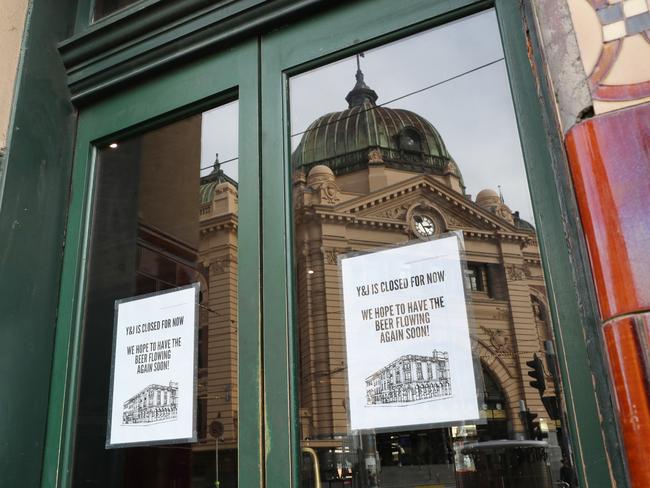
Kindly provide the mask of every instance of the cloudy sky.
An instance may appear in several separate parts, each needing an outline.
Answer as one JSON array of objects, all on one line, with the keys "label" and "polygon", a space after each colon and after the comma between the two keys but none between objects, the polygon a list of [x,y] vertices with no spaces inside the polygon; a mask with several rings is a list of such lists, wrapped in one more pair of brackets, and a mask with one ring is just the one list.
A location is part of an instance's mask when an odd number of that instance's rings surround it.
[{"label": "cloudy sky", "polygon": [[[519,210],[523,218],[532,222],[532,213],[526,178],[506,71],[495,13],[490,10],[366,52],[360,62],[366,83],[379,94],[378,104],[382,104],[453,77],[462,76],[391,103],[385,106],[414,111],[429,120],[438,130],[463,174],[468,193],[474,196],[484,188],[501,189],[506,202],[512,210]],[[292,147],[297,146],[301,134],[314,119],[326,113],[347,109],[345,96],[355,84],[356,60],[354,56],[293,77],[290,82],[291,134],[299,134],[292,137]],[[236,118],[237,106],[236,102],[205,113],[203,122],[202,167],[214,161],[214,153],[219,151],[221,162],[236,157]],[[236,177],[236,162],[224,164],[224,170]],[[462,74],[491,62],[495,63],[467,74]]]}]

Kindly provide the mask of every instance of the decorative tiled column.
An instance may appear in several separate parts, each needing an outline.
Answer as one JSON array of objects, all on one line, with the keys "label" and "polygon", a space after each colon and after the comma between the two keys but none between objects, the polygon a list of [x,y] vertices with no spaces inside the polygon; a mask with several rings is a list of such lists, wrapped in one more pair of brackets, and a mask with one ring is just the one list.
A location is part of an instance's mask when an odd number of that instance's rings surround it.
[{"label": "decorative tiled column", "polygon": [[568,129],[565,142],[597,292],[604,337],[622,440],[624,445],[631,485],[635,487],[650,486],[650,397],[649,383],[650,281],[650,0],[567,0],[569,7],[592,99],[594,116]]},{"label": "decorative tiled column", "polygon": [[650,464],[646,462],[650,455],[650,406],[646,358],[648,353],[648,314],[643,312],[650,310],[650,103],[625,109],[590,119],[575,126],[569,131],[566,141],[575,188],[589,250],[603,324],[603,330],[617,403],[621,432],[626,449],[629,473],[634,486],[650,486]]}]

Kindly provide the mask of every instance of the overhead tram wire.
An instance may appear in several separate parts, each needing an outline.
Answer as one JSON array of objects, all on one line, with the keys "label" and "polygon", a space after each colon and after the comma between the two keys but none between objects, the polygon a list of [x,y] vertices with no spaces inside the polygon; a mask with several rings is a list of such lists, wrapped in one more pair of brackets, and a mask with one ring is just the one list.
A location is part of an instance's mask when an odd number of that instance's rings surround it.
[{"label": "overhead tram wire", "polygon": [[457,79],[495,64],[506,59],[503,57],[499,58],[448,78],[424,87],[394,98],[385,102],[365,109],[353,114],[340,118],[335,121],[320,124],[316,127],[291,134],[290,137],[295,137],[306,133],[349,118],[368,111],[373,110],[379,107],[383,107],[390,104],[408,97],[425,91]]},{"label": "overhead tram wire", "polygon": [[[365,109],[358,113],[368,112],[379,107],[383,107],[400,100],[428,90],[488,67],[504,60],[504,56],[494,60],[458,74],[440,81],[416,90],[410,92],[387,101]],[[320,124],[316,127],[291,134],[290,137],[295,137],[340,121],[351,117],[354,115],[350,115],[331,122]],[[221,165],[239,160],[239,156],[218,163]],[[215,163],[210,164],[199,168],[200,171],[213,168]]]},{"label": "overhead tram wire", "polygon": [[[220,161],[219,164],[220,165],[221,165],[235,161],[239,159],[239,157],[235,157],[224,161]],[[207,169],[215,168],[214,167],[214,163],[211,163],[210,165],[202,167],[199,168],[200,171]]]},{"label": "overhead tram wire", "polygon": [[[504,60],[504,56],[476,67],[440,81],[397,97],[375,106],[365,109],[360,112],[366,112],[379,107],[383,107],[390,104],[403,99],[436,87],[462,77],[490,66]],[[306,129],[302,131],[291,134],[290,137],[302,135],[308,132],[335,123],[333,122],[328,122],[317,126],[312,129]],[[218,163],[221,165],[239,160],[239,156]],[[199,167],[200,171],[213,168],[215,163],[212,163],[208,165]],[[335,120],[337,122],[352,117],[352,115]]]}]

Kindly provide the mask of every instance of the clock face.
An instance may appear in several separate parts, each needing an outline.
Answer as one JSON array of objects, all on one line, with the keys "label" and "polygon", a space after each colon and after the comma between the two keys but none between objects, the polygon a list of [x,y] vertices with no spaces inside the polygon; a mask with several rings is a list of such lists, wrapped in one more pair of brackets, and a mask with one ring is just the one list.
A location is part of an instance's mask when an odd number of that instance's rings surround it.
[{"label": "clock face", "polygon": [[433,236],[435,232],[435,224],[433,220],[429,216],[416,214],[413,217],[414,228],[419,235],[427,237]]}]

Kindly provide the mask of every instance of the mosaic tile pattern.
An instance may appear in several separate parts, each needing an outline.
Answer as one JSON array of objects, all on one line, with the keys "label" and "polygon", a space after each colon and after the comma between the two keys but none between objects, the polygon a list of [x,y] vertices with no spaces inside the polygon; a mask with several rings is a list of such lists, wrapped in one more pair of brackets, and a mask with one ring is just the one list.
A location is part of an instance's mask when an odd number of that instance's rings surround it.
[{"label": "mosaic tile pattern", "polygon": [[604,42],[607,42],[650,31],[650,0],[611,0],[597,8],[597,13],[602,25],[603,37]]},{"label": "mosaic tile pattern", "polygon": [[608,112],[650,101],[650,63],[645,60],[650,59],[650,0],[566,0],[569,7],[589,86],[596,114]]}]

